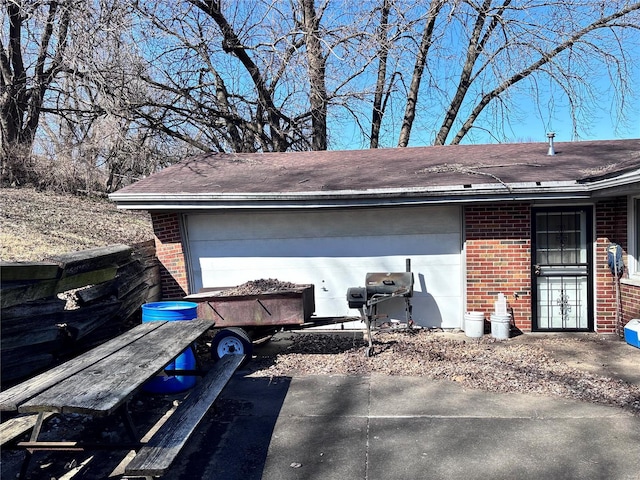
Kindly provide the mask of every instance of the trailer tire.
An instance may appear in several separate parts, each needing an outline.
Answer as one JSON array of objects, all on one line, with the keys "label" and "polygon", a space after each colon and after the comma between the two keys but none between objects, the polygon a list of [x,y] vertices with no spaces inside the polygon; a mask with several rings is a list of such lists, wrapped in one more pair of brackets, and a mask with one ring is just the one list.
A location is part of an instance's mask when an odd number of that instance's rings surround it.
[{"label": "trailer tire", "polygon": [[245,365],[251,358],[253,347],[251,339],[243,329],[235,327],[229,327],[218,331],[212,340],[211,345],[211,352],[212,358],[216,361],[228,354],[244,354],[245,358],[242,365]]}]

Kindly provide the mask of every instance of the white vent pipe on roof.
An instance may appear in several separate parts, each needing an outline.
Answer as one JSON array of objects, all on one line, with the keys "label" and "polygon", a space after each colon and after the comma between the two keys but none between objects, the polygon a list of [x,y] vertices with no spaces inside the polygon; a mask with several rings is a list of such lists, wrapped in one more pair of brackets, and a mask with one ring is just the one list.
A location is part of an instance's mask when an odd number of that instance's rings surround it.
[{"label": "white vent pipe on roof", "polygon": [[550,132],[546,134],[549,140],[549,147],[547,155],[551,156],[555,155],[554,145],[553,140],[555,136],[555,134],[554,132]]}]

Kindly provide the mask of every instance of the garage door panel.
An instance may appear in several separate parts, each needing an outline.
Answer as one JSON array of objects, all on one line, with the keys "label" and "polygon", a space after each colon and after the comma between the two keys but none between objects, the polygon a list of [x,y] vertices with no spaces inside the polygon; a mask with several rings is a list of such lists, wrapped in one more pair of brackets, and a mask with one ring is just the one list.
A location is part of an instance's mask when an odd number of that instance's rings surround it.
[{"label": "garage door panel", "polygon": [[[346,292],[349,287],[364,286],[367,272],[396,272],[405,270],[406,258],[410,259],[415,281],[415,291],[412,300],[414,321],[423,326],[459,327],[462,322],[462,286],[461,243],[459,208],[433,208],[369,210],[365,216],[360,212],[315,212],[288,214],[251,214],[238,218],[236,214],[220,215],[195,215],[186,217],[189,242],[188,253],[192,293],[204,287],[221,287],[238,285],[251,280],[270,278],[302,284],[315,284],[316,316],[358,316],[358,310],[348,308]],[[404,302],[393,300],[380,304],[379,312],[404,322]],[[411,226],[418,223],[420,232],[411,231]],[[432,210],[435,221],[429,222]],[[363,325],[358,321],[355,326],[360,329]]]},{"label": "garage door panel", "polygon": [[220,240],[243,240],[249,238],[273,239],[290,238],[315,238],[321,236],[335,237],[346,236],[363,237],[387,235],[391,232],[395,235],[410,234],[459,233],[459,207],[442,206],[438,207],[407,207],[388,209],[359,209],[301,212],[297,211],[265,212],[242,212],[214,214],[189,214],[187,227],[191,241],[208,241],[213,238]]},{"label": "garage door panel", "polygon": [[[384,258],[383,265],[391,268],[379,269],[381,265],[374,262],[363,264],[361,268],[354,268],[350,262],[343,259],[308,259],[274,258],[268,263],[261,263],[259,267],[250,259],[209,259],[206,263],[217,272],[213,276],[210,271],[203,276],[213,282],[204,287],[219,287],[239,285],[245,282],[261,278],[276,278],[282,281],[304,284],[315,284],[316,315],[330,317],[357,316],[359,311],[349,308],[346,298],[347,287],[364,286],[367,272],[376,271],[403,271],[405,257]],[[445,276],[440,268],[423,268],[412,264],[415,282],[412,301],[415,324],[427,327],[436,326],[447,328],[454,328],[460,325],[459,297],[451,294],[459,291],[460,275],[452,273],[452,267]],[[379,304],[379,313],[388,315],[393,319],[404,321],[404,300],[396,299]],[[446,308],[447,304],[455,308]]]},{"label": "garage door panel", "polygon": [[206,255],[212,252],[220,252],[220,256],[235,257],[250,257],[269,258],[275,256],[281,256],[283,252],[292,257],[357,257],[366,249],[367,256],[378,257],[422,255],[427,251],[434,257],[434,261],[440,261],[439,256],[447,255],[460,256],[459,236],[454,234],[436,234],[427,237],[415,235],[372,237],[365,242],[362,238],[348,237],[322,237],[304,240],[296,239],[227,241],[221,242],[192,242],[192,247],[197,255]]},{"label": "garage door panel", "polygon": [[[232,286],[260,278],[277,278],[282,281],[304,284],[315,284],[316,315],[321,316],[347,316],[358,315],[357,310],[349,309],[346,299],[346,292],[349,287],[365,285],[366,273],[374,271],[404,271],[406,256],[396,256],[375,259],[351,258],[297,258],[285,257],[261,259],[249,258],[212,258],[202,259],[202,277],[205,281],[204,287]],[[412,270],[414,274],[414,319],[418,325],[451,328],[459,326],[461,321],[459,289],[451,287],[461,284],[459,257],[453,257],[454,262],[448,265],[430,265],[424,258],[412,259]],[[404,321],[404,301],[387,301],[379,306],[380,314],[388,314],[392,318]],[[455,305],[457,312],[447,312],[447,316],[443,317],[441,305]]]}]

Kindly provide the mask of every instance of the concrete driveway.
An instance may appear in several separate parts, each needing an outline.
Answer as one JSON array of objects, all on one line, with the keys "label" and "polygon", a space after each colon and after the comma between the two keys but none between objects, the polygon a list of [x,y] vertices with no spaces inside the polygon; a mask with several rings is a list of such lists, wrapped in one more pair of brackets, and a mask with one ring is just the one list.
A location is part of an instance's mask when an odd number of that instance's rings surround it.
[{"label": "concrete driveway", "polygon": [[345,479],[387,480],[392,479],[569,479],[636,480],[640,478],[640,418],[615,408],[535,395],[490,393],[465,389],[453,383],[433,381],[412,377],[391,377],[309,376],[294,378],[235,378],[225,391],[217,418],[200,431],[198,440],[189,445],[181,464],[165,478],[186,480],[191,478],[252,480]]},{"label": "concrete driveway", "polygon": [[[164,479],[171,480],[214,479],[221,480],[388,480],[427,479],[431,480],[518,479],[640,480],[640,417],[618,408],[532,394],[500,394],[467,389],[454,382],[429,380],[425,378],[375,375],[349,376],[253,377],[241,371],[231,381],[216,404],[216,410],[208,415]],[[123,455],[55,452],[55,456],[38,456],[28,477],[63,480],[121,478]],[[640,351],[621,342],[603,344],[602,350],[568,351],[559,346],[554,355],[598,373],[615,374],[632,383],[640,382]],[[19,467],[18,457],[3,456],[2,478],[14,478],[16,472],[7,459]],[[142,396],[136,415],[151,416],[154,403]],[[88,465],[74,474],[64,463]],[[155,399],[161,413],[171,399]],[[532,336],[509,341],[536,341]]]}]

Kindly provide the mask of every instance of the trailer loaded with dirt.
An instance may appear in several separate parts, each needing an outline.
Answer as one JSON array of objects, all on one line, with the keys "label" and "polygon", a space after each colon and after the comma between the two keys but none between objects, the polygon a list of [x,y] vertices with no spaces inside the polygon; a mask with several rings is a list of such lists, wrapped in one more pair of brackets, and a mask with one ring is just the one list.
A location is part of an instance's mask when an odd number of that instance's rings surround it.
[{"label": "trailer loaded with dirt", "polygon": [[197,303],[197,318],[215,321],[217,329],[211,343],[211,352],[213,359],[217,360],[228,354],[245,354],[248,362],[251,357],[253,340],[267,338],[278,331],[307,328],[348,322],[360,319],[364,322],[369,345],[365,352],[366,357],[373,354],[371,331],[376,324],[376,320],[386,316],[377,314],[377,304],[385,300],[398,296],[403,296],[406,302],[407,326],[411,328],[410,314],[411,310],[410,299],[413,289],[413,276],[410,272],[410,264],[407,259],[407,272],[399,273],[368,273],[366,279],[367,288],[348,288],[347,299],[350,308],[358,309],[361,317],[314,317],[315,307],[314,284],[296,284],[273,279],[263,279],[247,282],[238,286],[206,289],[196,294],[188,295],[185,300]]},{"label": "trailer loaded with dirt", "polygon": [[336,319],[312,319],[315,309],[314,285],[302,285],[271,279],[259,279],[234,287],[206,289],[198,293],[187,296],[185,300],[197,303],[197,318],[215,320],[217,329],[211,344],[211,350],[214,360],[230,353],[245,354],[247,358],[251,357],[253,340],[267,337],[282,329],[294,329],[336,323]]}]

